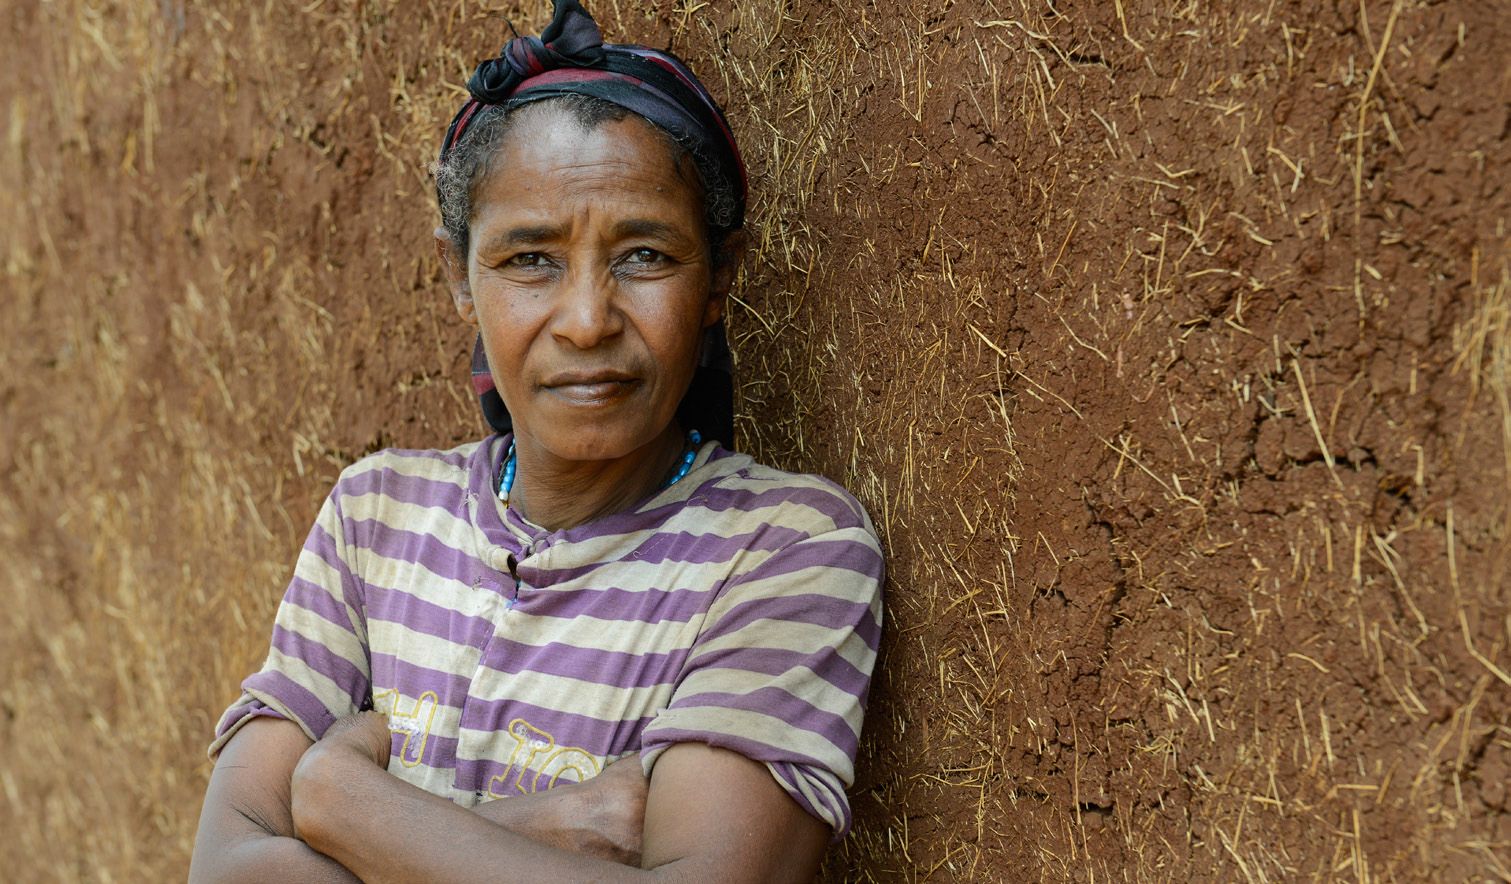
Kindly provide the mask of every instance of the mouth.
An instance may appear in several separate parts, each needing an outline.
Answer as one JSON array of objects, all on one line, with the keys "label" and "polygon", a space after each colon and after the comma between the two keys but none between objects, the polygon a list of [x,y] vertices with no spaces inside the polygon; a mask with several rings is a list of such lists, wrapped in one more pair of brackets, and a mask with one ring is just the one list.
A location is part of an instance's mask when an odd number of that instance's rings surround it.
[{"label": "mouth", "polygon": [[606,403],[626,396],[639,386],[640,380],[623,372],[609,371],[594,372],[569,372],[551,376],[541,385],[542,389],[571,403],[587,405]]}]

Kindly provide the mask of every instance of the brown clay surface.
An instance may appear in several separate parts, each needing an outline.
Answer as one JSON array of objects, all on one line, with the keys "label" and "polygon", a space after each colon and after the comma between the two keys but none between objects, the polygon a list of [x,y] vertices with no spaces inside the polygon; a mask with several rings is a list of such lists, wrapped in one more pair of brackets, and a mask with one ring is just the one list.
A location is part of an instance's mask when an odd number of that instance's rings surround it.
[{"label": "brown clay surface", "polygon": [[[688,57],[728,106],[753,171],[755,244],[733,320],[743,385],[742,443],[770,462],[836,477],[865,499],[890,549],[889,626],[856,786],[856,833],[830,856],[829,880],[1506,880],[1511,874],[1511,589],[1511,299],[1507,241],[1511,19],[1493,2],[1167,4],[1147,0],[861,4],[779,0],[704,4],[601,0],[594,8],[612,38],[668,45]],[[382,445],[450,445],[480,432],[465,386],[466,335],[444,302],[429,241],[434,220],[426,169],[466,71],[516,23],[544,22],[544,9],[455,2],[273,4],[0,2],[0,236],[5,264],[0,304],[0,599],[0,746],[0,861],[11,879],[167,880],[183,876],[208,765],[202,752],[215,718],[266,648],[266,629],[302,534],[339,467]]]}]

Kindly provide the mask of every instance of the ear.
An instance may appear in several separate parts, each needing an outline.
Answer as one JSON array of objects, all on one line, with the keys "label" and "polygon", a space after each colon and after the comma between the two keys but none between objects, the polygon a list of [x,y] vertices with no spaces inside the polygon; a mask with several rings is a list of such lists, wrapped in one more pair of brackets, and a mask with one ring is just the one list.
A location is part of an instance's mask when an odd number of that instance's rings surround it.
[{"label": "ear", "polygon": [[476,313],[466,270],[466,258],[457,247],[448,231],[443,227],[437,227],[434,232],[436,243],[437,256],[442,267],[448,289],[452,295],[456,310],[463,320],[476,326]]},{"label": "ear", "polygon": [[717,244],[713,250],[710,295],[704,318],[704,327],[712,326],[722,318],[730,293],[748,245],[748,237],[743,228],[728,232],[721,243]]}]

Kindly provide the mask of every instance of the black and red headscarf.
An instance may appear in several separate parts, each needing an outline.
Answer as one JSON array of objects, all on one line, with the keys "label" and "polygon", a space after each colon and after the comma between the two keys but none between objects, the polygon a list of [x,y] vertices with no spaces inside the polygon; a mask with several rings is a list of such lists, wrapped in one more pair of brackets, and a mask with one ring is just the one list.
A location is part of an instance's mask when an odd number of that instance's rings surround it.
[{"label": "black and red headscarf", "polygon": [[[721,109],[686,65],[670,53],[636,45],[604,44],[597,24],[576,0],[554,0],[554,17],[540,37],[514,37],[503,48],[498,57],[480,62],[467,84],[470,97],[450,122],[440,153],[442,164],[484,107],[501,106],[510,109],[531,102],[573,94],[589,95],[625,108],[664,130],[701,162],[713,161],[721,177],[733,187],[736,203],[731,230],[742,225],[749,182],[736,142]],[[677,413],[682,424],[732,448],[733,420],[732,360],[722,322],[706,332],[699,365]],[[472,382],[489,425],[501,433],[512,429],[512,421],[495,387],[480,335],[473,351]]]}]

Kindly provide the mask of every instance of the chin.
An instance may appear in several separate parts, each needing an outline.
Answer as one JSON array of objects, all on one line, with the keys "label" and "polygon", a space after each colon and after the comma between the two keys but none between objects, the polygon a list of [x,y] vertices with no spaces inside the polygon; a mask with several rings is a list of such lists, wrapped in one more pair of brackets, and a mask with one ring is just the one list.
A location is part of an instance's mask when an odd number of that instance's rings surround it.
[{"label": "chin", "polygon": [[610,460],[626,456],[655,440],[664,427],[626,426],[620,421],[601,419],[556,422],[552,432],[536,435],[539,442],[556,456],[565,460],[582,461],[595,461]]}]

